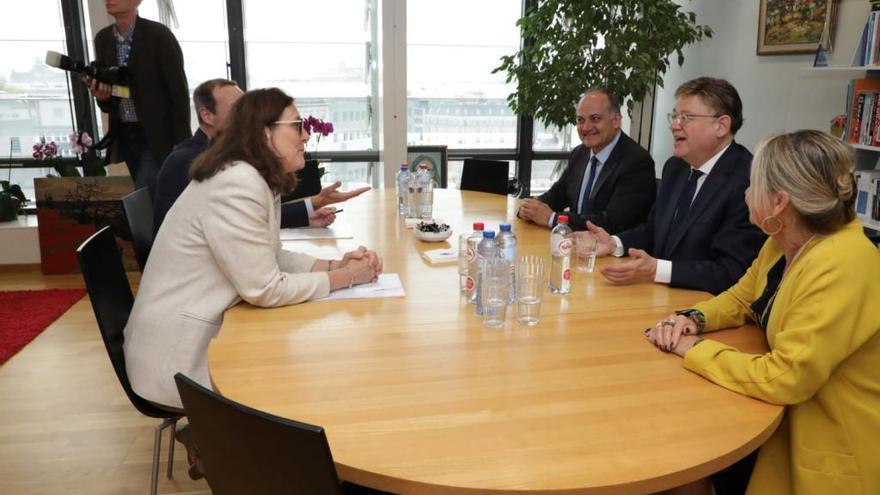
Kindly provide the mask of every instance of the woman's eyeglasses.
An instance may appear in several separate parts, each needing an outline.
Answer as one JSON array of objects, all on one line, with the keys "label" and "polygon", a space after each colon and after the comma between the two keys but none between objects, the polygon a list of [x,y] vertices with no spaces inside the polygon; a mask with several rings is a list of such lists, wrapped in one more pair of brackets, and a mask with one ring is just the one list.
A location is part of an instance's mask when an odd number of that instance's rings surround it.
[{"label": "woman's eyeglasses", "polygon": [[304,120],[302,119],[297,119],[295,120],[279,120],[272,122],[272,125],[287,124],[291,125],[300,135],[302,133]]}]

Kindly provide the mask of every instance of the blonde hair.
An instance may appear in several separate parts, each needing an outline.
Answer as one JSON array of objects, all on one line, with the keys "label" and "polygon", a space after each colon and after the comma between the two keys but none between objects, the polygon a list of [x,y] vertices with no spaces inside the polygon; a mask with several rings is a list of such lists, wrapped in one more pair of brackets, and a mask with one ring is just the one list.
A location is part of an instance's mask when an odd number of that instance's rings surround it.
[{"label": "blonde hair", "polygon": [[854,166],[852,149],[837,139],[824,132],[812,130],[801,130],[789,134],[771,135],[760,144],[752,162],[751,173],[751,197],[753,204],[762,204],[772,193],[784,191],[789,195],[791,204],[806,228],[818,234],[830,234],[853,220],[856,189],[853,173]]}]

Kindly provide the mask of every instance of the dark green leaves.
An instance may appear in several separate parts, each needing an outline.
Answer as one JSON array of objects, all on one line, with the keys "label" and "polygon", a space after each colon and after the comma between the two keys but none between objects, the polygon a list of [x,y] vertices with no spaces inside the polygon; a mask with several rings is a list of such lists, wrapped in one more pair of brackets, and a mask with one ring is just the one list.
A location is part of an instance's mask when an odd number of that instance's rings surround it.
[{"label": "dark green leaves", "polygon": [[607,86],[622,97],[632,96],[636,100],[642,99],[669,67],[668,56],[676,53],[679,65],[683,62],[682,47],[712,36],[709,26],[696,25],[696,15],[684,11],[672,0],[542,0],[529,14],[517,22],[525,40],[523,48],[516,53],[500,58],[501,64],[491,72],[507,71],[507,82],[516,82],[519,89],[508,97],[508,104],[517,114],[531,115],[547,124],[560,128],[574,122],[574,109],[580,95],[590,87]]}]

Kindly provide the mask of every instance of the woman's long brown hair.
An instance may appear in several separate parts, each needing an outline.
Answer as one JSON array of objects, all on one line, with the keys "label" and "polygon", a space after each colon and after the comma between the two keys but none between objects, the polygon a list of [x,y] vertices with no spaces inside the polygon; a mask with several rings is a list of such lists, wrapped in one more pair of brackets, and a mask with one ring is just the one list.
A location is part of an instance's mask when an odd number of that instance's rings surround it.
[{"label": "woman's long brown hair", "polygon": [[293,99],[278,88],[251,90],[237,100],[227,117],[226,122],[218,130],[210,146],[196,158],[189,171],[191,179],[199,182],[209,179],[234,161],[244,161],[257,169],[272,191],[276,194],[283,194],[293,189],[296,185],[297,179],[295,174],[286,172],[281,158],[268,144],[263,130],[279,119],[285,108],[293,104]]}]

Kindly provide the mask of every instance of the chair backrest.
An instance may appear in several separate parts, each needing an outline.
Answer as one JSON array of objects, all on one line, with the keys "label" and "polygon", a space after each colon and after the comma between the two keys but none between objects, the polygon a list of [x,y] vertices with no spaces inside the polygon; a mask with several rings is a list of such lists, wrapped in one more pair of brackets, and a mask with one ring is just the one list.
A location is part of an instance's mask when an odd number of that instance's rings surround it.
[{"label": "chair backrest", "polygon": [[106,350],[116,374],[126,394],[132,403],[142,414],[152,417],[169,417],[168,412],[161,410],[135,393],[132,389],[127,376],[123,347],[124,337],[123,332],[133,305],[134,298],[125,272],[113,232],[110,226],[106,226],[82,243],[76,251],[81,270]]},{"label": "chair backrest", "polygon": [[194,443],[197,447],[207,481],[215,495],[229,495],[246,493],[322,495],[341,495],[342,491],[326,436],[323,428],[278,417],[244,406],[214,393],[178,372],[174,377],[192,431]]},{"label": "chair backrest", "polygon": [[125,196],[121,200],[131,235],[136,258],[142,272],[144,270],[153,242],[153,230],[154,212],[152,202],[147,188],[140,188]]},{"label": "chair backrest", "polygon": [[477,159],[464,159],[460,185],[460,190],[466,190],[508,195],[508,184],[509,162]]}]

